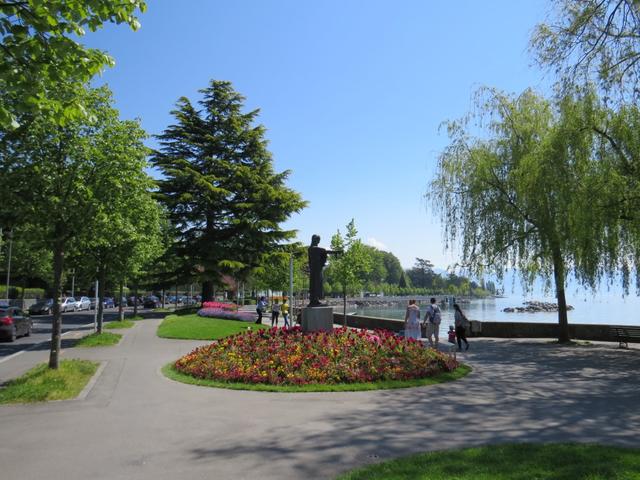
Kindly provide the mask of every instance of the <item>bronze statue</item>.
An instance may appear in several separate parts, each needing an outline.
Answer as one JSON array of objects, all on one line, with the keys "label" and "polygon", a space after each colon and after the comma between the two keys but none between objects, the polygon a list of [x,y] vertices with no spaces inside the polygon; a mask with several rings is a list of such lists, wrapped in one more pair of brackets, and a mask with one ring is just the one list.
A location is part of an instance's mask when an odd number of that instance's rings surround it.
[{"label": "bronze statue", "polygon": [[337,251],[327,250],[318,246],[321,236],[313,234],[311,244],[308,248],[308,258],[310,277],[309,291],[310,299],[309,307],[325,306],[319,300],[324,298],[323,291],[323,268],[326,263],[328,254],[339,254],[343,251]]}]

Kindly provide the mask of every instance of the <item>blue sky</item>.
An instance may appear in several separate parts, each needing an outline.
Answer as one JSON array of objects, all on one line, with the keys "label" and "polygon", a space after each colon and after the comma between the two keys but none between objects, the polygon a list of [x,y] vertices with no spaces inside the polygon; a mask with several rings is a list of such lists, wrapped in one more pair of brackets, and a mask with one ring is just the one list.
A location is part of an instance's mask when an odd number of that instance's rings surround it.
[{"label": "blue sky", "polygon": [[517,93],[530,86],[543,91],[550,79],[533,66],[527,43],[534,25],[545,18],[550,6],[548,0],[504,1],[421,1],[327,0],[314,2],[241,0],[225,1],[201,0],[178,1],[148,1],[148,11],[139,17],[142,27],[137,33],[123,26],[111,26],[83,38],[86,45],[108,51],[117,62],[96,83],[108,83],[124,119],[138,117],[149,134],[159,134],[173,121],[169,113],[180,96],[198,99],[197,90],[206,86],[211,79],[229,80],[246,98],[247,109],[261,108],[260,122],[266,126],[276,169],[292,171],[289,184],[311,203],[307,209],[291,218],[285,227],[299,230],[299,239],[307,245],[313,232],[321,235],[323,245],[328,246],[332,234],[354,218],[362,240],[394,253],[409,268],[417,257],[429,259],[442,269],[456,261],[455,252],[444,252],[439,221],[423,200],[440,152],[447,143],[446,135],[438,130],[441,122],[462,116],[470,109],[473,91],[486,85]]}]

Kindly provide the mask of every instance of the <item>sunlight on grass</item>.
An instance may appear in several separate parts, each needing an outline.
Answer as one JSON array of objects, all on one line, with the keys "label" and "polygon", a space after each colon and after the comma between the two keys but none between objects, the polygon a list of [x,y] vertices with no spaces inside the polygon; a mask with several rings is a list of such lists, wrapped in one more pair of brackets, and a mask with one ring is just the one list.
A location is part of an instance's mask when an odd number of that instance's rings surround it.
[{"label": "sunlight on grass", "polygon": [[0,389],[0,404],[13,403],[25,403],[76,398],[96,371],[99,364],[94,362],[76,359],[60,361],[58,370],[49,369],[47,364],[38,365],[20,377],[7,382],[6,386]]}]

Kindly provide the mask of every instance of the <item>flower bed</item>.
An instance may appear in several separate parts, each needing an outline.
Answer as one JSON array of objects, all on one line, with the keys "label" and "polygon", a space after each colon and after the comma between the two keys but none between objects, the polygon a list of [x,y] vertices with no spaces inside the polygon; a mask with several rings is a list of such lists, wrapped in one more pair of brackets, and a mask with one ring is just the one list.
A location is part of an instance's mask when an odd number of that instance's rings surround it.
[{"label": "flower bed", "polygon": [[217,308],[203,308],[197,311],[197,315],[202,317],[226,319],[230,320],[251,321],[255,321],[255,314],[252,312],[244,312],[234,311]]},{"label": "flower bed", "polygon": [[222,310],[235,311],[238,309],[238,305],[231,303],[226,303],[220,302],[210,301],[208,302],[203,302],[203,308],[220,309]]},{"label": "flower bed", "polygon": [[361,383],[379,381],[420,379],[455,370],[460,365],[454,358],[433,349],[427,349],[414,340],[402,338],[386,331],[378,331],[374,334],[342,328],[329,332],[303,333],[299,327],[291,329],[271,329],[237,334],[196,349],[178,360],[174,366],[177,371],[201,379],[254,384],[289,385]]}]

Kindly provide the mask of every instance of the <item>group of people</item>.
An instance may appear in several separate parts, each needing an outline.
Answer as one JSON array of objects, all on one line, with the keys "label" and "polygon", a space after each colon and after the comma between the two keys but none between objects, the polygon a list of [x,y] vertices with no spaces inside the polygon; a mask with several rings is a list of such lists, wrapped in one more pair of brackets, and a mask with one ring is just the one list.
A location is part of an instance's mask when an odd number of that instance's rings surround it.
[{"label": "group of people", "polygon": [[[422,335],[420,330],[423,323],[426,328],[426,336],[429,342],[430,346],[437,348],[439,341],[439,333],[441,321],[441,312],[435,298],[431,298],[430,303],[425,314],[423,322],[421,322],[420,310],[415,300],[410,300],[405,315],[405,328],[404,333],[406,338],[420,339]],[[450,325],[449,336],[449,341],[454,344],[457,341],[459,351],[462,350],[462,342],[464,342],[468,351],[469,345],[466,336],[466,330],[471,324],[458,304],[454,304],[454,319],[455,327]]]},{"label": "group of people", "polygon": [[[281,305],[278,299],[274,299],[271,308],[271,327],[277,326],[278,320],[281,312],[284,320],[284,327],[289,328],[291,327],[289,317],[289,306],[287,297],[284,297]],[[262,324],[262,320],[263,314],[268,310],[268,303],[265,297],[263,296],[258,299],[256,310],[258,317],[255,323],[258,324]]]}]

